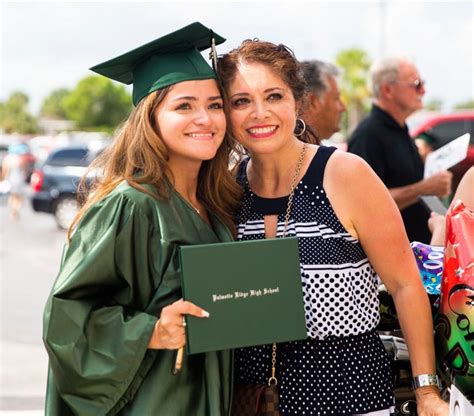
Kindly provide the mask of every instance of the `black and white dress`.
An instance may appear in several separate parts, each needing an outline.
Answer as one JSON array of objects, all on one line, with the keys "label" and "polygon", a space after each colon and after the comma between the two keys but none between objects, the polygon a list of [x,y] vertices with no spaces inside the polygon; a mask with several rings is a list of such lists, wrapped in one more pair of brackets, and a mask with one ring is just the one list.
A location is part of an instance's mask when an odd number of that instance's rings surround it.
[{"label": "black and white dress", "polygon": [[[362,414],[393,408],[392,380],[390,360],[375,330],[379,317],[376,274],[359,242],[348,233],[337,218],[323,188],[323,177],[326,164],[335,148],[320,146],[307,171],[295,190],[292,210],[286,236],[298,236],[308,340],[277,344],[277,376],[279,383],[281,413],[286,416],[317,415],[345,415]],[[262,198],[251,191],[246,176],[247,161],[242,162],[239,171],[239,179],[245,188],[244,200],[238,216],[238,240],[252,240],[265,238],[264,215],[278,214],[277,238],[282,236],[288,197],[276,198]],[[236,383],[267,383],[271,365],[271,345],[239,349],[236,352]]]}]

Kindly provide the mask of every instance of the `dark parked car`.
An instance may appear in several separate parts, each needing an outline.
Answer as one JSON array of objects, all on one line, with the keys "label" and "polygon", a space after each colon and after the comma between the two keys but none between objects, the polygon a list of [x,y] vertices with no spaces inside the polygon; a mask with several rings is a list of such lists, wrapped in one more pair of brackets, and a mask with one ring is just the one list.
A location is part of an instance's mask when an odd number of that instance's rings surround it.
[{"label": "dark parked car", "polygon": [[417,126],[411,130],[411,134],[413,138],[423,137],[425,133],[424,140],[428,139],[431,149],[435,150],[439,148],[465,133],[471,134],[467,157],[449,170],[453,172],[453,192],[457,187],[463,175],[470,167],[474,165],[474,110],[451,114],[442,114],[432,115],[427,118]]},{"label": "dark parked car", "polygon": [[90,163],[104,148],[92,148],[83,146],[61,148],[52,152],[44,162],[39,169],[35,170],[31,178],[31,186],[33,190],[32,201],[33,211],[49,213],[54,214],[57,225],[62,229],[67,229],[79,208],[77,200],[77,188]]}]

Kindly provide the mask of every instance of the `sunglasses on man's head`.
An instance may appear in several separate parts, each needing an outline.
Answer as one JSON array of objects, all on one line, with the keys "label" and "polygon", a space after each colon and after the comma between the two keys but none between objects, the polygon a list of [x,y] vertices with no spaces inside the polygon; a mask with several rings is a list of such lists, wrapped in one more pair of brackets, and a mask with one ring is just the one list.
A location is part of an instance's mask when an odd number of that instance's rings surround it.
[{"label": "sunglasses on man's head", "polygon": [[424,87],[426,83],[426,81],[421,79],[415,79],[414,81],[410,82],[405,82],[395,81],[395,83],[408,86],[409,87],[414,88],[417,92],[421,91]]}]

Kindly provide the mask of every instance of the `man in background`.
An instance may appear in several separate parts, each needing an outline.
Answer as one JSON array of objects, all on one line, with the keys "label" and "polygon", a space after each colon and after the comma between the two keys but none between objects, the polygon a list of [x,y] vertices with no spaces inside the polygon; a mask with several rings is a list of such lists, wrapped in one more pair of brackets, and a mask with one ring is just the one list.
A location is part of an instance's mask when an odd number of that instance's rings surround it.
[{"label": "man in background", "polygon": [[357,154],[366,160],[387,187],[401,212],[409,240],[429,243],[431,235],[427,223],[430,213],[418,198],[423,195],[449,196],[451,189],[452,174],[446,170],[423,180],[424,167],[416,146],[408,131],[405,121],[413,113],[423,107],[422,100],[425,93],[424,82],[414,64],[405,58],[393,57],[379,60],[372,65],[370,72],[372,93],[374,98],[370,115],[360,123],[350,139],[348,151]]},{"label": "man in background", "polygon": [[320,139],[327,139],[340,129],[340,123],[342,114],[347,110],[341,99],[337,81],[337,77],[339,74],[339,69],[333,64],[316,60],[311,61],[306,61],[302,63],[304,76],[309,89],[308,104],[302,116],[307,125],[318,135]]}]

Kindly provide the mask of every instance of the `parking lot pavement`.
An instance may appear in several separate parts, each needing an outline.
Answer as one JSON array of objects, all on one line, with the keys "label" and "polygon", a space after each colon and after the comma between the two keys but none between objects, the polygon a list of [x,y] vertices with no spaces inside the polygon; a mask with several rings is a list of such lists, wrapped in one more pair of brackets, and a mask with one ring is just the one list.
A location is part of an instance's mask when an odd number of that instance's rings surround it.
[{"label": "parking lot pavement", "polygon": [[47,362],[47,355],[42,342],[42,312],[49,292],[58,270],[61,252],[65,239],[64,232],[57,229],[52,216],[32,213],[29,201],[25,201],[19,221],[11,221],[4,200],[0,197],[0,410],[0,416],[14,414],[20,416],[44,414],[44,398],[46,386]]},{"label": "parking lot pavement", "polygon": [[21,412],[15,412],[16,415],[32,415],[41,414],[44,407],[45,381],[45,377],[47,370],[47,356],[44,348],[40,345],[12,342],[0,341],[0,350],[2,366],[0,383],[1,385],[0,410],[0,415],[7,415],[13,409],[23,411]]}]

